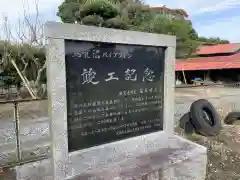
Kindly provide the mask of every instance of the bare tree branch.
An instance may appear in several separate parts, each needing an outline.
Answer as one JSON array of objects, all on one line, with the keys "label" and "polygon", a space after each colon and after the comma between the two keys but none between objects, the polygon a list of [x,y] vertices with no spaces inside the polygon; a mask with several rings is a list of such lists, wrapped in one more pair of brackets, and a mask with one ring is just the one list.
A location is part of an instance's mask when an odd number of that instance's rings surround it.
[{"label": "bare tree branch", "polygon": [[40,83],[40,79],[44,70],[46,69],[46,65],[47,65],[46,61],[45,61],[43,66],[38,70],[37,79],[36,77],[35,85],[39,86]]},{"label": "bare tree branch", "polygon": [[[35,0],[34,8],[35,12],[35,17],[34,19],[29,16],[29,6],[28,2],[23,0],[23,17],[18,20],[17,26],[15,31],[16,37],[14,39],[12,28],[9,24],[7,16],[4,19],[4,27],[5,37],[8,44],[11,44],[13,39],[17,41],[14,46],[18,50],[12,54],[11,49],[8,48],[8,45],[4,46],[4,53],[3,58],[0,59],[0,66],[4,66],[11,63],[16,70],[31,95],[35,92],[38,93],[43,91],[41,83],[41,78],[46,68],[46,61],[42,62],[39,58],[34,55],[32,51],[34,49],[42,48],[44,44],[43,23],[40,16],[39,9],[39,1]],[[37,88],[33,91],[31,89],[29,81],[27,78],[27,73],[29,78],[33,80],[34,88]],[[17,59],[15,59],[14,55],[15,55]]]}]

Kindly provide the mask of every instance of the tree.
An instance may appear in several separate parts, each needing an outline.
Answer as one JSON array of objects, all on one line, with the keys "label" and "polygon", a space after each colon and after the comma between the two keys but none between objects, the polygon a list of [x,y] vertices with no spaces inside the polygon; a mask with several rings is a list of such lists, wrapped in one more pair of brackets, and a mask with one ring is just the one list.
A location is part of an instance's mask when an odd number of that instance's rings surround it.
[{"label": "tree", "polygon": [[198,40],[199,41],[206,44],[227,44],[231,43],[227,40],[223,40],[218,37],[214,38],[216,37],[205,38],[207,37],[199,37]]},{"label": "tree", "polygon": [[166,16],[157,14],[156,12],[152,11],[149,6],[140,1],[120,0],[65,0],[59,7],[57,15],[60,17],[63,22],[72,23],[76,23],[110,28],[150,32],[162,34],[177,35],[177,57],[182,56],[186,56],[190,54],[197,49],[199,43],[195,40],[199,37],[194,29],[193,30],[192,24],[185,20],[170,19]]},{"label": "tree", "polygon": [[190,55],[198,48],[199,44],[197,41],[198,37],[197,33],[196,32],[193,28],[191,24],[187,21],[179,19],[170,19],[166,18],[163,16],[157,15],[150,23],[145,23],[147,28],[150,28],[150,32],[156,33],[163,34],[175,35],[177,38],[177,47],[176,56],[179,57],[185,57]]},{"label": "tree", "polygon": [[185,10],[181,9],[176,9],[168,8],[164,5],[165,6],[151,7],[151,9],[157,13],[170,14],[173,16],[171,17],[183,19],[185,18],[189,18],[187,17],[189,16]]},{"label": "tree", "polygon": [[[21,82],[22,82],[29,92],[33,98],[37,97],[41,97],[46,95],[46,64],[44,48],[43,37],[43,24],[39,16],[38,9],[38,5],[36,2],[36,16],[34,20],[28,16],[28,13],[24,9],[24,16],[22,20],[20,20],[15,35],[14,35],[12,27],[9,26],[8,18],[5,17],[3,25],[4,32],[5,36],[4,40],[0,42],[0,69],[2,69],[1,75],[5,81],[4,81],[7,86],[12,84],[20,86]],[[31,85],[30,81],[33,82]]]}]

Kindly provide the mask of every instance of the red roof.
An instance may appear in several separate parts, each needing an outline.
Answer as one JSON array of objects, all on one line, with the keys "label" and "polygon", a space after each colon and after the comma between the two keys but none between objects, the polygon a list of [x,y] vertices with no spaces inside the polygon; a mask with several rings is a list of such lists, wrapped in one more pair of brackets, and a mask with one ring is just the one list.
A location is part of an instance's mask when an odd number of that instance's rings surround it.
[{"label": "red roof", "polygon": [[220,69],[227,69],[240,68],[240,53],[237,53],[237,54],[226,56],[219,56],[205,57],[201,57],[185,59],[180,59],[176,60],[175,70],[177,71],[186,70],[201,70]]},{"label": "red roof", "polygon": [[222,44],[207,46],[201,46],[199,50],[196,53],[196,54],[201,55],[214,54],[227,53],[231,53],[236,51],[240,49],[240,43],[233,43],[229,44]]}]

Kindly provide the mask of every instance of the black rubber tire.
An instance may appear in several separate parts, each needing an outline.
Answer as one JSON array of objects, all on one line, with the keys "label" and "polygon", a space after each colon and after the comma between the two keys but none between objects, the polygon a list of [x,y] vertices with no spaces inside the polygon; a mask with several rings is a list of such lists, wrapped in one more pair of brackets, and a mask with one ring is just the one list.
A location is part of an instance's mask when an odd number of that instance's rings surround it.
[{"label": "black rubber tire", "polygon": [[183,130],[187,121],[188,122],[190,118],[190,113],[188,112],[186,113],[182,116],[181,117],[179,122],[180,124],[180,126]]},{"label": "black rubber tire", "polygon": [[235,120],[236,121],[240,121],[240,112],[231,112],[225,117],[224,122],[226,124],[233,124]]},{"label": "black rubber tire", "polygon": [[190,113],[188,112],[189,113],[185,113],[180,119],[180,127],[185,130],[183,131],[187,134],[192,134],[195,130],[193,125],[190,120]]},{"label": "black rubber tire", "polygon": [[202,135],[207,136],[214,136],[219,134],[221,128],[221,124],[220,117],[218,113],[212,104],[208,101],[204,99],[200,99],[194,102],[193,102],[190,108],[190,120],[194,127],[196,131]]}]

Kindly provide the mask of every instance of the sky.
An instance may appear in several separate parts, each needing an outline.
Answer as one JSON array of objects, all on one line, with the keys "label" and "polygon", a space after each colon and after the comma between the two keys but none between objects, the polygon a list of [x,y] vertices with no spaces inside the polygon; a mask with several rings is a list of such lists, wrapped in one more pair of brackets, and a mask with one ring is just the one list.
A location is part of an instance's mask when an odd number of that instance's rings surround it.
[{"label": "sky", "polygon": [[[194,27],[200,36],[211,37],[219,37],[222,39],[226,39],[232,42],[240,42],[240,35],[239,31],[240,25],[240,0],[203,0],[199,1],[195,0],[146,0],[145,2],[151,5],[165,5],[170,8],[181,8],[185,10],[189,15],[189,19],[193,22]],[[0,0],[0,29],[4,18],[2,17],[8,17],[11,26],[15,26],[15,30],[19,18],[23,17],[24,9],[27,14],[33,17],[36,13],[35,2],[37,1],[39,5],[39,11],[41,18],[45,21],[47,20],[60,21],[58,17],[56,16],[57,8],[64,0],[11,0],[7,3],[6,0]]]}]

